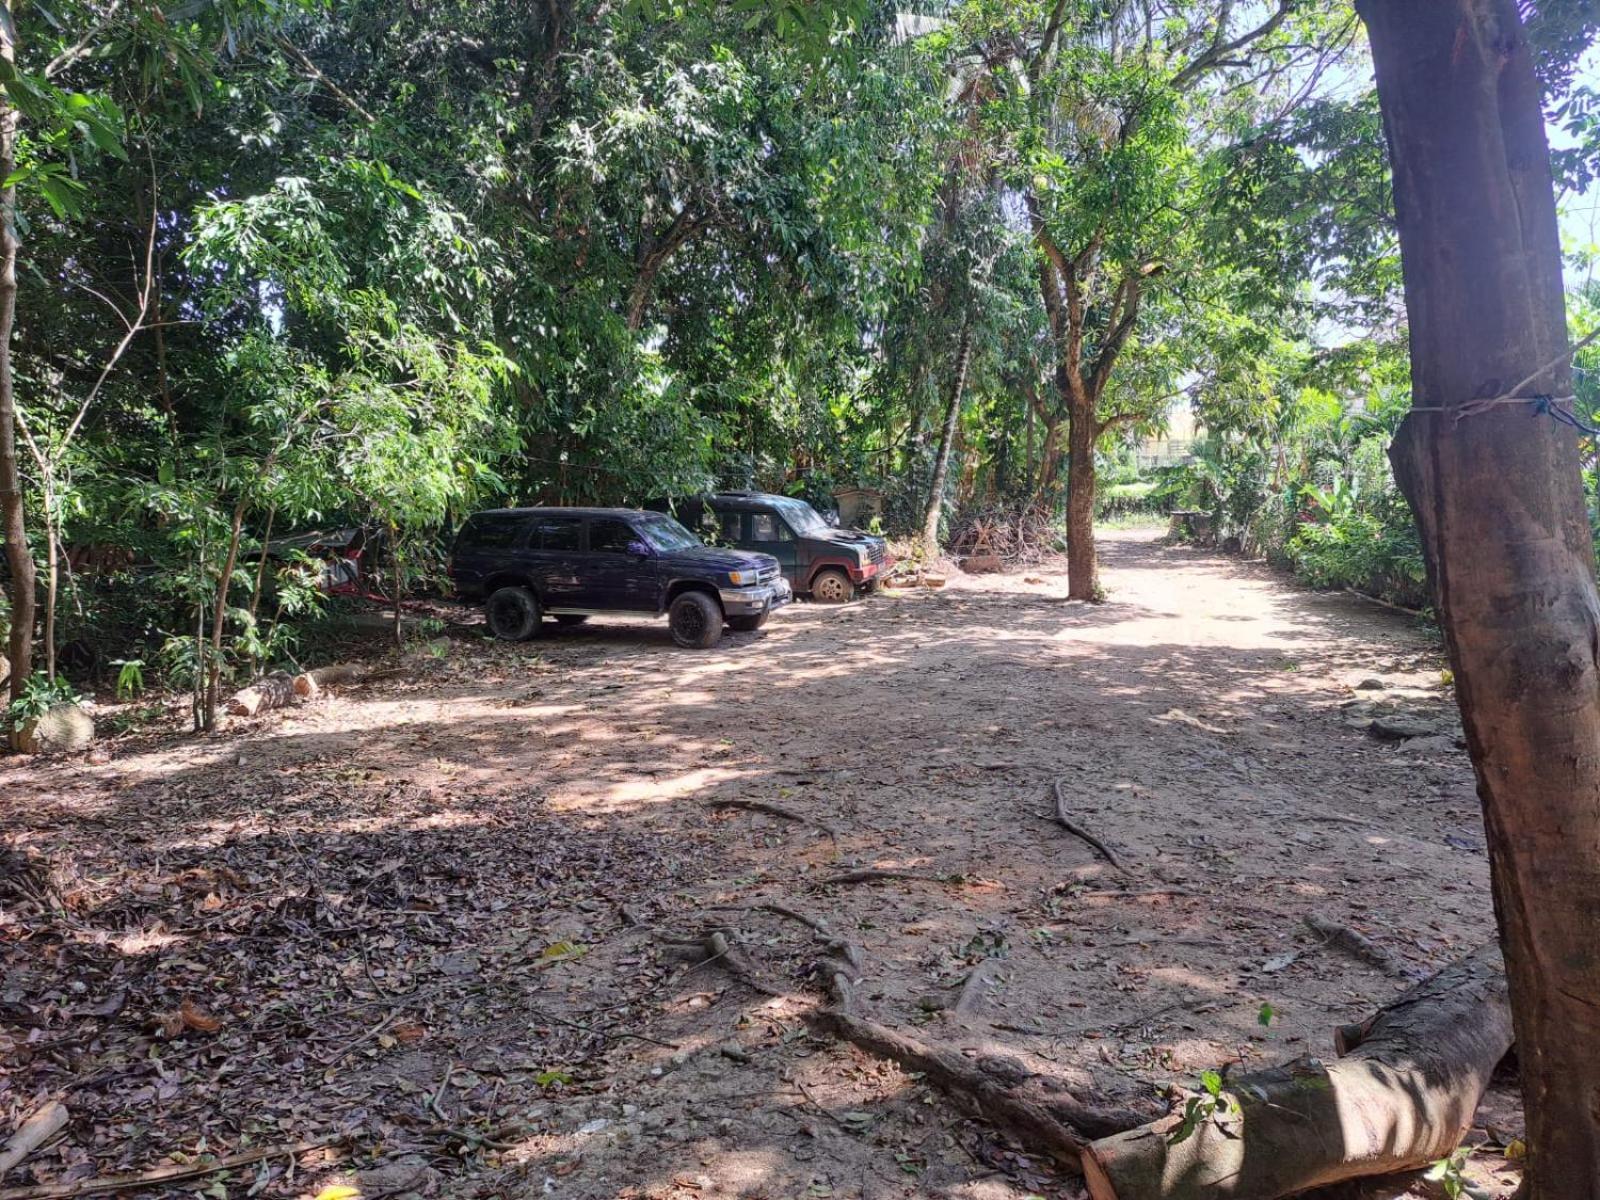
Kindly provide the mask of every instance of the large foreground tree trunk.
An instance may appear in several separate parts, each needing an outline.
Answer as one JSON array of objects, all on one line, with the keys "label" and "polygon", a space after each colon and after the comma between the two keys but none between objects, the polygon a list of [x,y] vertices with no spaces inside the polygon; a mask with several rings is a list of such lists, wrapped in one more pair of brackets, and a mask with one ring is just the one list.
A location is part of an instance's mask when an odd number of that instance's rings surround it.
[{"label": "large foreground tree trunk", "polygon": [[947,406],[924,515],[921,542],[924,559],[931,562],[939,556],[938,531],[950,458],[958,427],[961,408],[973,348],[974,328],[970,313],[963,322],[954,364]]},{"label": "large foreground tree trunk", "polygon": [[[11,346],[17,290],[16,190],[13,184],[0,191],[0,533],[4,538],[10,577],[9,693],[12,700],[20,696],[32,672],[32,652],[36,604],[35,566],[27,541],[23,491],[16,447],[16,417]],[[14,170],[19,113],[4,97],[0,97],[0,178],[8,179]],[[0,58],[8,67],[15,61],[15,45],[9,36],[0,32]],[[14,27],[10,1],[5,0],[6,27]]]},{"label": "large foreground tree trunk", "polygon": [[1095,450],[1099,432],[1092,400],[1074,407],[1069,426],[1067,523],[1069,598],[1097,602],[1101,597],[1094,532],[1096,477]]},{"label": "large foreground tree trunk", "polygon": [[1600,657],[1600,607],[1574,433],[1516,396],[1571,396],[1559,246],[1539,88],[1513,0],[1356,0],[1370,36],[1393,169],[1410,331],[1414,403],[1390,454],[1418,522],[1452,660],[1463,719],[1486,818],[1494,888],[1515,1023],[1529,1134],[1527,1200],[1580,1200],[1600,1196]]}]

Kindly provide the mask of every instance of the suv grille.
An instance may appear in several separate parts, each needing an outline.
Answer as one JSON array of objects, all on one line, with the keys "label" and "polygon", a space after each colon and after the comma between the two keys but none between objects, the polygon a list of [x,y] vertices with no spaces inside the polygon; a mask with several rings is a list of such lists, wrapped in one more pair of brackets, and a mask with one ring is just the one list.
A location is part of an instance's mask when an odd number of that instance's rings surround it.
[{"label": "suv grille", "polygon": [[887,560],[887,551],[886,544],[881,541],[874,541],[868,544],[868,552],[870,561],[875,564],[881,565]]},{"label": "suv grille", "polygon": [[761,569],[758,574],[758,586],[764,586],[773,583],[776,579],[780,572],[778,567],[774,566]]}]

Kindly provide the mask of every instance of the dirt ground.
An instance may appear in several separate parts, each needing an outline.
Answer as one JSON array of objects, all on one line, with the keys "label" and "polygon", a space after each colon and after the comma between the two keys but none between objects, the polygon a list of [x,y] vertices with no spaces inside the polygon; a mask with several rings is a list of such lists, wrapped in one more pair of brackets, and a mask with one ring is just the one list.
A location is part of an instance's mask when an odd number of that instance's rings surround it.
[{"label": "dirt ground", "polygon": [[[1435,638],[1408,618],[1347,596],[1309,594],[1262,568],[1124,530],[1103,535],[1105,605],[1068,603],[1063,565],[878,596],[845,608],[798,605],[707,653],[675,650],[662,624],[612,618],[508,647],[466,624],[377,681],[198,740],[165,730],[127,735],[93,758],[0,764],[0,1133],[52,1096],[72,1113],[64,1134],[0,1182],[11,1185],[208,1165],[207,1155],[255,1159],[178,1185],[213,1196],[306,1196],[351,1179],[367,1195],[638,1198],[947,1197],[969,1200],[1081,1195],[1081,1183],[893,1065],[811,1034],[800,1015],[820,998],[813,930],[759,905],[803,912],[862,947],[865,1000],[878,1020],[975,1057],[1006,1055],[1081,1092],[1137,1104],[1210,1069],[1332,1054],[1331,1028],[1365,1015],[1406,985],[1328,945],[1302,923],[1311,913],[1351,926],[1421,970],[1441,966],[1492,935],[1487,863],[1469,764],[1450,736],[1452,700]],[[783,996],[758,995],[713,962],[692,966],[671,945],[725,927]],[[1474,1139],[1501,1145],[1521,1129],[1515,1103],[1493,1092]],[[1121,858],[1122,871],[1048,819],[1057,780],[1068,810]],[[1505,1194],[1515,1176],[1487,1149],[1473,1156],[1479,1184]],[[1386,741],[1363,727],[1393,709],[1422,736]],[[921,876],[832,885],[827,877],[870,866]],[[968,1013],[950,1009],[978,965],[986,983]],[[765,801],[804,820],[714,805],[724,800]]]}]

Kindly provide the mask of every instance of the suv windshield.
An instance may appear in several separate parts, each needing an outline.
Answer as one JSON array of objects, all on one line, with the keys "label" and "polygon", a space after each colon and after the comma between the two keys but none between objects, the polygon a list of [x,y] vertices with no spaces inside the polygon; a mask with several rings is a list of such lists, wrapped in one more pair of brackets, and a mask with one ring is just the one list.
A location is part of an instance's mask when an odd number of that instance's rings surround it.
[{"label": "suv windshield", "polygon": [[828,529],[827,524],[812,506],[801,500],[785,498],[773,501],[773,507],[779,511],[796,534],[804,535]]},{"label": "suv windshield", "polygon": [[635,525],[652,547],[658,551],[669,552],[697,547],[702,544],[698,538],[677,521],[665,515],[651,514],[636,518]]}]

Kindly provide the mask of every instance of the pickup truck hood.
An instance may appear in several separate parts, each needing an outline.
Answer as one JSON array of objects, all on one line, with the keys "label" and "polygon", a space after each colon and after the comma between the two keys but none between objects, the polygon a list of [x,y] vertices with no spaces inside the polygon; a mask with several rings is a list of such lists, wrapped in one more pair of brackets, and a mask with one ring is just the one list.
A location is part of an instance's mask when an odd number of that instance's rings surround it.
[{"label": "pickup truck hood", "polygon": [[838,544],[866,547],[877,545],[883,546],[887,544],[884,538],[853,529],[828,528],[807,533],[806,538]]},{"label": "pickup truck hood", "polygon": [[778,567],[778,560],[771,555],[718,547],[704,546],[669,552],[661,555],[658,561],[669,566],[676,566],[707,571],[724,572],[735,570],[764,570]]}]

